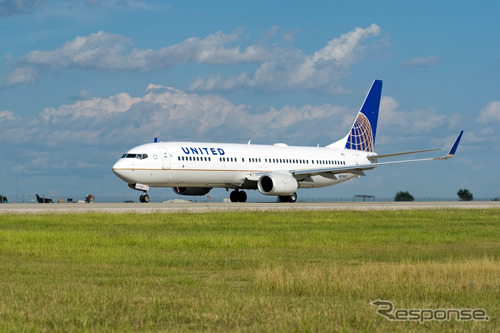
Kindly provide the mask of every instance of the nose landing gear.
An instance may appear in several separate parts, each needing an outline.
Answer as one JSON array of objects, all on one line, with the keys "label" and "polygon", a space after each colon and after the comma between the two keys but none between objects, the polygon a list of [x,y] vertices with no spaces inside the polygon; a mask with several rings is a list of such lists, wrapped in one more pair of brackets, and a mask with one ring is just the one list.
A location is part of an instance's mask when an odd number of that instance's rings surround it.
[{"label": "nose landing gear", "polygon": [[143,203],[148,203],[150,202],[150,198],[148,194],[146,193],[148,192],[143,192],[145,193],[141,195],[140,198],[140,202]]},{"label": "nose landing gear", "polygon": [[148,203],[150,200],[150,198],[147,192],[149,190],[149,186],[147,185],[137,183],[135,184],[128,184],[128,187],[131,189],[141,191],[144,193],[139,198],[141,203]]}]

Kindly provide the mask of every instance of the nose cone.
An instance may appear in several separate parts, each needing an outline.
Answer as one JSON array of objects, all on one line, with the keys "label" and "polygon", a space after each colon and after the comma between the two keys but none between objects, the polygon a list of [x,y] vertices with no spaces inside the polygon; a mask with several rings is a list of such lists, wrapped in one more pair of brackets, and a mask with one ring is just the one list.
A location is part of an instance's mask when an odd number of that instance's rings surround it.
[{"label": "nose cone", "polygon": [[115,175],[121,179],[127,182],[129,181],[129,179],[128,175],[131,171],[129,166],[126,160],[122,159],[120,159],[113,165],[112,170]]}]

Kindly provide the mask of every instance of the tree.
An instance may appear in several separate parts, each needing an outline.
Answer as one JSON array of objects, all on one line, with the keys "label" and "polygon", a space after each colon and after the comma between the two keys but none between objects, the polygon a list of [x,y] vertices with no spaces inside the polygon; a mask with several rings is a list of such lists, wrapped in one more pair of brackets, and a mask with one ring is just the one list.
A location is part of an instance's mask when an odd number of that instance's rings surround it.
[{"label": "tree", "polygon": [[471,192],[467,189],[460,189],[457,193],[458,196],[460,201],[471,201],[473,200],[473,196]]},{"label": "tree", "polygon": [[406,192],[401,191],[399,192],[397,192],[396,197],[395,195],[394,201],[414,201],[414,198],[409,192],[405,191]]}]

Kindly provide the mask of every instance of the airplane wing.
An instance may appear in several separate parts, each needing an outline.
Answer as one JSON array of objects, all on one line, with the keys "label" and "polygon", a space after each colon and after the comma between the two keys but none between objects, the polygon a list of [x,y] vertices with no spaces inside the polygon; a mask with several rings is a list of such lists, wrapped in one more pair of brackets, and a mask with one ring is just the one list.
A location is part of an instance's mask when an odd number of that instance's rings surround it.
[{"label": "airplane wing", "polygon": [[368,156],[368,160],[376,162],[378,159],[383,158],[392,157],[404,155],[419,153],[434,151],[441,150],[445,149],[443,148],[433,148],[435,149],[430,149],[414,151],[402,152],[398,153],[394,153],[378,155]]},{"label": "airplane wing", "polygon": [[[463,133],[463,131],[461,131],[449,152],[444,157],[429,158],[409,160],[385,162],[378,162],[363,164],[318,169],[298,170],[290,170],[290,173],[298,180],[302,180],[308,177],[316,175],[321,175],[326,177],[342,173],[351,173],[356,175],[365,176],[364,171],[373,169],[377,167],[416,163],[422,162],[448,159],[454,156]],[[402,155],[438,150],[441,149],[429,149],[427,150],[415,151],[381,155],[375,155],[368,159],[372,160],[376,160],[379,158],[389,157]]]}]

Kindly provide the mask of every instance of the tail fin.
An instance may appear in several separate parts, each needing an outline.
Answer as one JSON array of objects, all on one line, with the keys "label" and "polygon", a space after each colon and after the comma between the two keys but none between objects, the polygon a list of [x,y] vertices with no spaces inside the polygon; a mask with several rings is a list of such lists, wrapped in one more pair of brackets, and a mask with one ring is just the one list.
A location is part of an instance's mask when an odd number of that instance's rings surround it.
[{"label": "tail fin", "polygon": [[340,148],[364,151],[373,152],[374,148],[378,118],[382,86],[382,80],[375,80],[372,85],[370,90],[365,100],[349,133],[343,139],[329,145],[327,148]]}]

